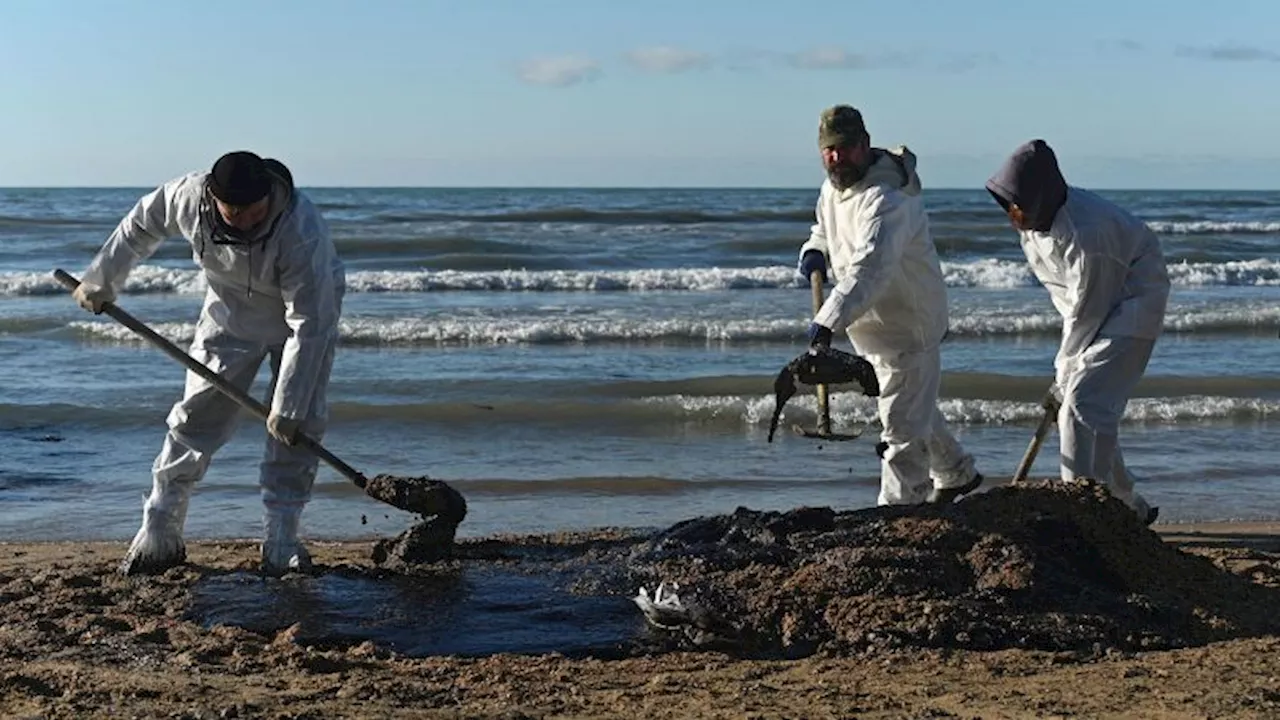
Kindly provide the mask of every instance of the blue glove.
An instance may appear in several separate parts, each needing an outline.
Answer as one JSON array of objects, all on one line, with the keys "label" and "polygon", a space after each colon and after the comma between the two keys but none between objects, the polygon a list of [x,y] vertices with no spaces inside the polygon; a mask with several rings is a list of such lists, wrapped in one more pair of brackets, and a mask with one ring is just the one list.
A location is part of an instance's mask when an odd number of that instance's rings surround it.
[{"label": "blue glove", "polygon": [[825,255],[820,251],[811,249],[805,252],[801,257],[798,268],[799,275],[807,282],[814,271],[818,271],[822,273],[822,282],[826,281],[827,268]]},{"label": "blue glove", "polygon": [[817,323],[811,323],[807,335],[811,348],[830,348],[833,337],[833,331],[829,328]]}]

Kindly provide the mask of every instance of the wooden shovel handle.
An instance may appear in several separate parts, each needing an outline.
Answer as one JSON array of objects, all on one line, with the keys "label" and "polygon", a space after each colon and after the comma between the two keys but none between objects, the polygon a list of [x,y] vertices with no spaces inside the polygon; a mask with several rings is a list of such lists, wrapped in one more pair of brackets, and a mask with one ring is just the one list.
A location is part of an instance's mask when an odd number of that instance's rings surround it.
[{"label": "wooden shovel handle", "polygon": [[[143,323],[113,303],[103,303],[102,312],[136,333],[204,379],[239,405],[265,422],[269,416],[269,410],[261,403],[198,361]],[[297,443],[315,454],[362,489],[366,487],[367,479],[359,472],[330,452],[314,439],[304,434],[298,434]],[[80,284],[79,280],[60,269],[56,269],[53,277],[73,292]]]},{"label": "wooden shovel handle", "polygon": [[[831,435],[831,422],[828,387],[824,384],[820,384],[815,387],[819,406],[819,417],[818,432],[823,435]],[[813,316],[819,312],[824,302],[823,292],[824,272],[815,269],[810,275],[809,279],[811,288]]]},{"label": "wooden shovel handle", "polygon": [[1034,435],[1013,477],[1012,482],[1017,483],[1025,481],[1028,476],[1032,465],[1050,429],[1056,420],[1059,404],[1050,391],[1042,402],[1044,413],[1038,425]]}]

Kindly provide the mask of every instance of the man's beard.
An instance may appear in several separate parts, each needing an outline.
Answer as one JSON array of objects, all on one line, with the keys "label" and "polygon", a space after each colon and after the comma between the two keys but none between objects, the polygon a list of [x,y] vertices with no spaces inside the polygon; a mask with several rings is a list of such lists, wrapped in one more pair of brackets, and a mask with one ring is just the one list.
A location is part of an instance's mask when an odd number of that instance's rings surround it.
[{"label": "man's beard", "polygon": [[248,245],[254,243],[263,227],[263,220],[248,229],[240,229],[226,222],[215,209],[213,213],[214,217],[213,240],[214,244],[239,245]]},{"label": "man's beard", "polygon": [[854,186],[865,177],[869,169],[869,165],[859,165],[852,163],[843,163],[830,166],[827,170],[828,177],[834,187],[838,190],[845,190]]}]

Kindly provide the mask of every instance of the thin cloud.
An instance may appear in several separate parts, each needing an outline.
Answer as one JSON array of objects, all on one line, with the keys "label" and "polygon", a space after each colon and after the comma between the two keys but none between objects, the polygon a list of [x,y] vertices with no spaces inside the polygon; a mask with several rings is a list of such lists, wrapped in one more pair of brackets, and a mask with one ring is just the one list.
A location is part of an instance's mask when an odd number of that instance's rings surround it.
[{"label": "thin cloud", "polygon": [[1216,46],[1179,46],[1175,52],[1179,56],[1188,58],[1222,62],[1280,62],[1280,53],[1266,49],[1248,46],[1230,45],[1220,45]]},{"label": "thin cloud", "polygon": [[1098,41],[1095,45],[1098,49],[1104,51],[1133,52],[1140,52],[1145,50],[1145,46],[1140,42],[1130,39],[1110,39]]},{"label": "thin cloud", "polygon": [[521,63],[517,71],[518,76],[526,83],[553,87],[567,87],[593,80],[600,75],[600,64],[591,58],[575,55],[534,57]]},{"label": "thin cloud", "polygon": [[964,72],[980,66],[999,63],[998,55],[989,52],[955,53],[939,57],[932,53],[911,54],[899,52],[869,54],[849,51],[843,48],[827,46],[782,56],[784,63],[793,68],[808,70],[862,70],[922,67],[948,72]]},{"label": "thin cloud", "polygon": [[667,74],[679,73],[691,70],[708,68],[711,64],[711,57],[705,53],[668,46],[649,46],[635,49],[625,54],[626,61],[634,67],[645,72]]},{"label": "thin cloud", "polygon": [[845,69],[867,69],[875,66],[875,62],[871,57],[864,54],[851,52],[839,47],[819,47],[786,56],[787,63],[795,68],[818,70]]}]

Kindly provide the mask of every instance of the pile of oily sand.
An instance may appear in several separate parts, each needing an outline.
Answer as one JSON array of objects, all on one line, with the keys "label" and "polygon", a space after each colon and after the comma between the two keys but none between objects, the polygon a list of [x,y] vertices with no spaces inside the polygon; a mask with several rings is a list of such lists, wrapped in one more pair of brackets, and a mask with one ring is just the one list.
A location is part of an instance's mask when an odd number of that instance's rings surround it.
[{"label": "pile of oily sand", "polygon": [[684,521],[633,546],[627,553],[626,581],[652,588],[660,581],[677,581],[681,600],[693,609],[693,621],[675,632],[658,631],[660,644],[731,649],[753,656],[796,657],[817,653],[838,655],[904,646],[982,650],[1013,648],[1085,652],[1125,651],[1193,646],[1222,639],[1275,633],[1280,627],[1280,591],[1249,582],[1165,543],[1101,485],[1086,483],[1041,483],[993,489],[950,506],[884,507],[838,513],[826,508],[805,508],[783,513],[739,509],[732,514]]}]

